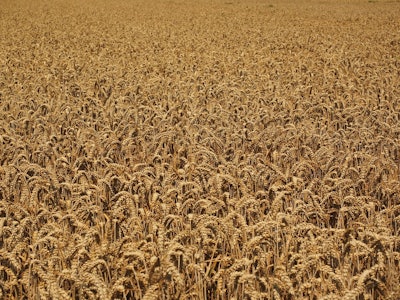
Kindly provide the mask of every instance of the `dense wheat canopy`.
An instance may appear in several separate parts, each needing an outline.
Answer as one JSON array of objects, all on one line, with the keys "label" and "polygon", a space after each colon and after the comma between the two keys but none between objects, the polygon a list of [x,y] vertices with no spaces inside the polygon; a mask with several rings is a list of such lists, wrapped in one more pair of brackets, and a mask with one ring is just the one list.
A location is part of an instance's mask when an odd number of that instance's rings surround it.
[{"label": "dense wheat canopy", "polygon": [[400,1],[358,1],[162,0],[14,1],[2,0],[0,11],[0,299],[7,299],[293,299],[400,299]]}]

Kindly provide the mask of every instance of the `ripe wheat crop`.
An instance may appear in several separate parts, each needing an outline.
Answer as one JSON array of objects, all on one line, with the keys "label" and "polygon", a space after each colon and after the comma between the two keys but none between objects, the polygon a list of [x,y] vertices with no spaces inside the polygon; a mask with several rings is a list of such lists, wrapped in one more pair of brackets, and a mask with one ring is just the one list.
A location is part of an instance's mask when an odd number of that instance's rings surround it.
[{"label": "ripe wheat crop", "polygon": [[4,0],[0,10],[0,299],[213,299],[220,300],[243,299],[400,299],[400,1],[326,1],[190,0],[186,1],[94,0],[84,1]]}]

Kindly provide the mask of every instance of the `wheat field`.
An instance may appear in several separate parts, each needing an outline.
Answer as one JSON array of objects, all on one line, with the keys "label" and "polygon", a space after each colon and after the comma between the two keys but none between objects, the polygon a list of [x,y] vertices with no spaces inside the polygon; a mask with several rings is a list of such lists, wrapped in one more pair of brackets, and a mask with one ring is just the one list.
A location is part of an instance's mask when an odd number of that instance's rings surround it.
[{"label": "wheat field", "polygon": [[400,300],[400,1],[327,0],[323,1],[225,0],[142,0],[54,0],[2,0],[0,11],[0,299],[211,299],[222,300],[245,299],[358,299]]}]

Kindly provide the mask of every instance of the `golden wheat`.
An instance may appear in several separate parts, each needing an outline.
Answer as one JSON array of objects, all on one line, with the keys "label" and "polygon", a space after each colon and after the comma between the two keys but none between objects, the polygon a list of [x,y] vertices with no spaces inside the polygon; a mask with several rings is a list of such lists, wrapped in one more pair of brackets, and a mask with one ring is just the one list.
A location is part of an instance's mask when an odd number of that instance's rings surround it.
[{"label": "golden wheat", "polygon": [[395,1],[271,1],[120,1],[34,1],[3,1],[0,24],[0,299],[15,299],[393,299],[400,299],[400,159],[399,2]]}]

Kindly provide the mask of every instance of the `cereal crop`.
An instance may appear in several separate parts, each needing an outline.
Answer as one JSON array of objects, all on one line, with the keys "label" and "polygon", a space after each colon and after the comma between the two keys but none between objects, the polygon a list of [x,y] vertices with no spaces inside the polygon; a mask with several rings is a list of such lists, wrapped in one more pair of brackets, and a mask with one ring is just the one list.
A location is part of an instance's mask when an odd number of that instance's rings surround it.
[{"label": "cereal crop", "polygon": [[172,299],[224,300],[243,299],[339,299],[400,299],[400,1],[300,0],[165,0],[63,0],[2,0],[0,4],[0,299]]}]

